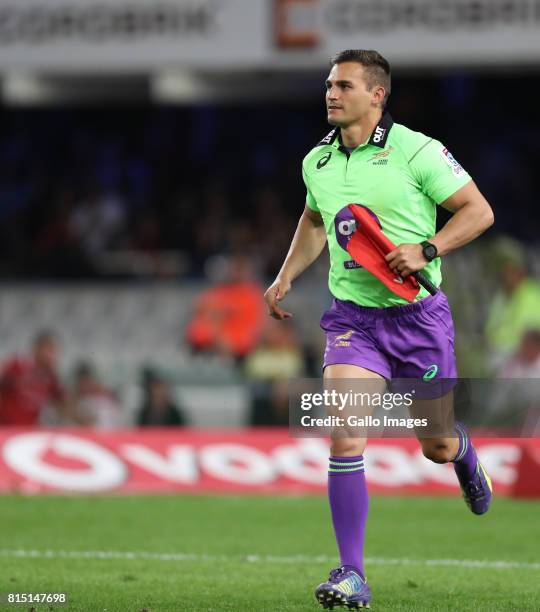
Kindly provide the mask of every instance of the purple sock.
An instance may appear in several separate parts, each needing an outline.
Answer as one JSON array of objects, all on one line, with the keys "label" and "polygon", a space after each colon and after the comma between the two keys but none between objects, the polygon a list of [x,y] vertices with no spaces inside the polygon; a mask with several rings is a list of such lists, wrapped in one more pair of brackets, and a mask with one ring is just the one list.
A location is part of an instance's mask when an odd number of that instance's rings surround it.
[{"label": "purple sock", "polygon": [[368,512],[368,494],[365,477],[363,455],[350,457],[330,457],[328,477],[328,493],[334,529],[342,565],[354,566],[364,577],[363,552],[365,528]]},{"label": "purple sock", "polygon": [[457,433],[459,442],[458,451],[454,460],[455,470],[461,480],[471,480],[474,476],[477,465],[477,456],[469,435],[465,427],[460,423],[456,422],[455,427]]}]

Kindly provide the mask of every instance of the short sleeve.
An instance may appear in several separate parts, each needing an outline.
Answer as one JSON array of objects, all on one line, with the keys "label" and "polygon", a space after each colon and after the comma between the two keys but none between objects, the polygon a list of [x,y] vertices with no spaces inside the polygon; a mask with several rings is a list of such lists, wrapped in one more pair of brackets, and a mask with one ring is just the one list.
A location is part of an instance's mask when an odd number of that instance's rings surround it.
[{"label": "short sleeve", "polygon": [[411,170],[423,192],[435,202],[440,204],[466,184],[472,180],[470,176],[447,148],[437,140],[432,139],[423,144],[412,157],[409,162]]},{"label": "short sleeve", "polygon": [[307,190],[306,197],[306,202],[309,208],[315,211],[315,212],[319,212],[319,209],[315,199],[310,189],[308,180],[307,175],[305,171],[304,166],[302,166],[302,172],[303,180]]}]

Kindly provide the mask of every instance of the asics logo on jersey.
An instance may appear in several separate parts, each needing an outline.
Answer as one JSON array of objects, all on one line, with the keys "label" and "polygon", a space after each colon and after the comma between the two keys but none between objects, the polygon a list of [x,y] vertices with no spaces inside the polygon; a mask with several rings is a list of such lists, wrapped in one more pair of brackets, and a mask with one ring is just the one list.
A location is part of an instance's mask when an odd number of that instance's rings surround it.
[{"label": "asics logo on jersey", "polygon": [[373,137],[373,142],[377,143],[381,142],[385,135],[386,131],[386,129],[382,128],[378,125],[375,130],[375,133]]},{"label": "asics logo on jersey", "polygon": [[432,380],[437,374],[438,372],[438,367],[435,363],[427,368],[423,375],[423,380],[426,381]]},{"label": "asics logo on jersey", "polygon": [[317,163],[317,169],[320,169],[324,167],[329,161],[332,155],[332,152],[329,152],[329,153],[320,159]]}]

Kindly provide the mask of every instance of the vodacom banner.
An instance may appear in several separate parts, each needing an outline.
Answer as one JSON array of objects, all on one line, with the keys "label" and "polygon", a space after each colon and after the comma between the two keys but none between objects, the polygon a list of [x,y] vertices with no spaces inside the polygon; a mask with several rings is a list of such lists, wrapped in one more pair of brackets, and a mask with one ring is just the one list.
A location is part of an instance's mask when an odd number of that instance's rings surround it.
[{"label": "vodacom banner", "polygon": [[[136,429],[111,432],[97,432],[79,429],[46,430],[13,428],[0,430],[0,492],[38,493],[42,492],[117,493],[144,492],[219,492],[290,493],[323,492],[325,487],[328,453],[324,439],[291,439],[286,429],[199,430],[189,429]],[[436,465],[424,459],[415,440],[372,440],[366,453],[366,474],[373,493],[400,493],[445,494],[456,492],[457,487],[452,465]],[[509,494],[523,486],[522,466],[526,464],[525,495],[534,495],[534,483],[540,482],[540,440],[480,439],[477,444],[482,461],[491,475],[498,493]]]}]

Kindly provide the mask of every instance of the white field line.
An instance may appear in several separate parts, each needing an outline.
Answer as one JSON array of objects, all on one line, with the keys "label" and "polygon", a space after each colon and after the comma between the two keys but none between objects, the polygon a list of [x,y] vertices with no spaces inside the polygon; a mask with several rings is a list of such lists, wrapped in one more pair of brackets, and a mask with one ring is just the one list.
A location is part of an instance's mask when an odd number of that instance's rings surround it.
[{"label": "white field line", "polygon": [[[217,555],[182,553],[164,553],[109,551],[73,551],[51,550],[13,549],[0,549],[0,557],[21,558],[37,558],[104,559],[192,562],[206,561],[219,563],[232,562],[291,564],[302,563],[336,564],[336,557],[322,555],[317,556],[297,555],[289,556],[259,555],[255,554],[245,555]],[[454,567],[485,569],[523,569],[540,570],[540,562],[495,561],[490,560],[454,559],[422,559],[369,557],[364,560],[367,565],[391,566]]]}]

